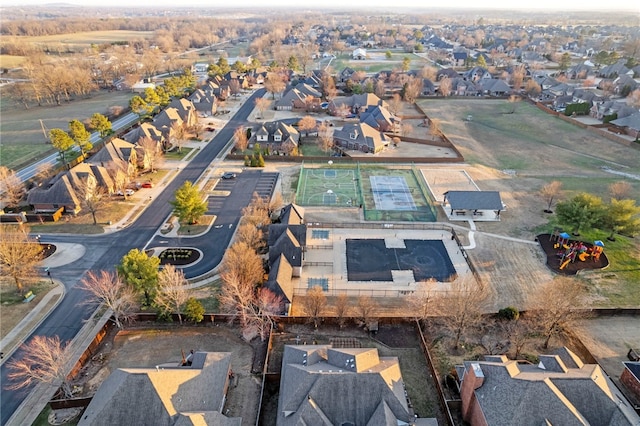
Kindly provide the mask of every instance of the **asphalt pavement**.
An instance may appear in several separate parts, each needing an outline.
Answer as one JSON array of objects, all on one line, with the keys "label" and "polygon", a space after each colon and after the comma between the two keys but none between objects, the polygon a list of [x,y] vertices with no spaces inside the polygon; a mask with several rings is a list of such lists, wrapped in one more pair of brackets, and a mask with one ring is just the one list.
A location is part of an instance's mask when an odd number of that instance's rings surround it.
[{"label": "asphalt pavement", "polygon": [[[187,180],[196,182],[229,143],[237,126],[244,125],[254,106],[254,99],[264,95],[265,89],[259,89],[243,104],[229,121],[173,179],[168,182],[132,224],[118,232],[94,236],[42,234],[41,242],[78,243],[86,247],[86,253],[74,262],[49,269],[53,276],[64,283],[66,290],[65,296],[57,307],[32,335],[59,336],[62,341],[72,341],[96,309],[95,305],[87,305],[88,294],[77,287],[88,270],[112,270],[126,253],[133,248],[143,249],[153,242],[157,232],[173,211],[169,203],[175,191]],[[184,269],[187,278],[198,276],[216,267],[220,261],[238,223],[242,208],[249,202],[254,191],[265,186],[265,182],[275,182],[274,176],[254,170],[245,170],[236,177],[236,188],[224,203],[219,212],[218,220],[230,223],[232,227],[210,228],[210,234],[190,241],[190,245],[203,244],[204,259],[193,267]],[[0,424],[5,425],[23,402],[31,389],[24,391],[10,391],[3,386],[0,390]],[[7,383],[7,371],[5,361],[0,368],[0,382]],[[19,359],[24,355],[19,348],[7,359]]]}]

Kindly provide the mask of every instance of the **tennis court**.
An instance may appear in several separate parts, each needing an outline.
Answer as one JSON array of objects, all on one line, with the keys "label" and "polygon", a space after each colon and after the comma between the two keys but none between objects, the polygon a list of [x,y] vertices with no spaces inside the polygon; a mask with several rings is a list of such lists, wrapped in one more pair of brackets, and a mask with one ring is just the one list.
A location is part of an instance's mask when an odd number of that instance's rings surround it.
[{"label": "tennis court", "polygon": [[400,176],[371,176],[370,179],[376,210],[391,210],[410,211],[417,210],[413,197],[404,177]]}]

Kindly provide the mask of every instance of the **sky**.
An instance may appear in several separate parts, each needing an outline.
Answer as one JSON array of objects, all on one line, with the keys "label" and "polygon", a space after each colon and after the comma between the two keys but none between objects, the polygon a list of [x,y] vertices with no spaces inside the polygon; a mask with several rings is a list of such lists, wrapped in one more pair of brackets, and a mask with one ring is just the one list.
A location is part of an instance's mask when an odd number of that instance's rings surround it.
[{"label": "sky", "polygon": [[[572,10],[591,10],[614,11],[627,10],[640,16],[640,1],[636,0],[532,0],[487,0],[483,1],[473,0],[355,0],[348,1],[340,0],[325,0],[318,2],[312,0],[307,3],[311,6],[316,5],[320,7],[345,7],[350,9],[371,8],[431,8],[498,9]],[[137,0],[133,2],[129,0],[108,0],[101,2],[94,0],[69,0],[65,1],[39,0],[4,0],[2,6],[19,6],[40,5],[50,3],[62,3],[86,6],[109,5],[108,6],[165,7],[177,6],[184,7],[192,6],[197,7],[251,7],[256,6],[262,8],[269,7],[286,7],[301,8],[305,7],[305,2],[298,0],[271,0],[267,2],[263,0],[245,0],[229,3],[219,0]]]}]

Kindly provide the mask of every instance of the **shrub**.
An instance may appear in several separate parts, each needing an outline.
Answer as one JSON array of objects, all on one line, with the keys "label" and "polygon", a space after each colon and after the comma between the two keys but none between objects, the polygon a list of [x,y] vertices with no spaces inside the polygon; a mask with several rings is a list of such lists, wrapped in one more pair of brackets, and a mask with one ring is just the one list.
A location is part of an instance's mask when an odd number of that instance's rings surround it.
[{"label": "shrub", "polygon": [[519,316],[519,312],[517,308],[509,306],[510,307],[503,308],[498,311],[498,318],[511,321],[514,320],[518,320]]},{"label": "shrub", "polygon": [[204,317],[205,310],[202,304],[198,300],[193,297],[188,299],[185,305],[184,313],[187,320],[194,321],[192,322],[198,323],[202,321]]}]

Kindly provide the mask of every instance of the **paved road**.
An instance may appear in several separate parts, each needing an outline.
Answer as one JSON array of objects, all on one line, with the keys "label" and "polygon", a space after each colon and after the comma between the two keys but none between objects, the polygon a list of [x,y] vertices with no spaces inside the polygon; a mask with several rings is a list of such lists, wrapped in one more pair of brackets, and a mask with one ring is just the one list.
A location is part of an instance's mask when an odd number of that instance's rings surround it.
[{"label": "paved road", "polygon": [[[246,120],[254,106],[254,98],[264,95],[264,89],[260,89],[242,105],[235,115],[184,169],[177,175],[145,210],[131,226],[117,233],[94,236],[86,236],[42,235],[42,242],[62,242],[81,243],[87,247],[86,255],[75,263],[51,269],[52,275],[66,284],[67,292],[63,300],[42,325],[35,330],[34,335],[59,336],[62,341],[72,340],[96,308],[95,306],[83,305],[87,295],[77,287],[79,282],[88,270],[111,270],[131,248],[145,248],[154,237],[155,233],[171,213],[172,207],[169,203],[176,189],[187,180],[195,182],[224,148],[238,126],[246,124]],[[251,170],[241,173],[232,185],[234,190],[219,210],[219,220],[234,225],[230,228],[211,228],[211,236],[201,237],[191,242],[204,244],[205,258],[193,267],[185,270],[187,277],[197,276],[215,267],[222,257],[239,219],[242,207],[246,206],[254,190],[265,191],[265,183],[273,189],[274,176]],[[4,426],[26,396],[25,392],[7,390],[3,386],[0,392],[1,407],[0,422]],[[0,383],[7,383],[6,361],[0,368]],[[23,355],[19,349],[10,357],[20,359]]]},{"label": "paved road", "polygon": [[[18,171],[16,174],[19,179],[24,182],[34,177],[37,173],[39,166],[47,164],[53,167],[57,166],[59,159],[59,153],[49,155],[45,158]],[[139,116],[133,113],[129,113],[112,122],[112,131],[117,132],[130,126],[139,120]],[[91,133],[90,141],[94,144],[101,140],[98,132]],[[79,151],[79,147],[75,146],[71,149],[75,151]]]}]

